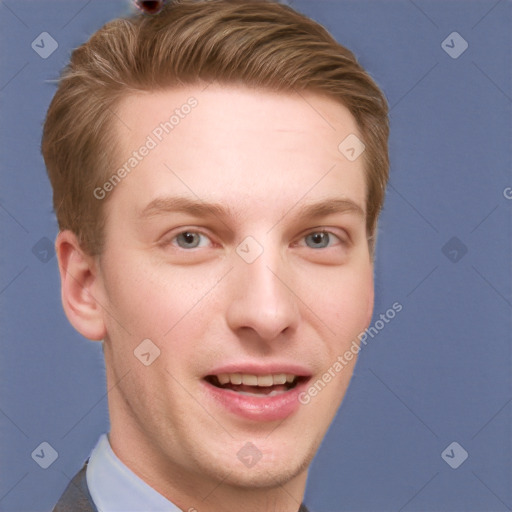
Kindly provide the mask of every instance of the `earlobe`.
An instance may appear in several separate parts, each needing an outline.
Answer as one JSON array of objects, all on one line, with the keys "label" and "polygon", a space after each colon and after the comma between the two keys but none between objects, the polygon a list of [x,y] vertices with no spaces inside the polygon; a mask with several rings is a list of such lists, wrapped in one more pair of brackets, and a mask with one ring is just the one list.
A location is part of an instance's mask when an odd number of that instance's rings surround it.
[{"label": "earlobe", "polygon": [[75,329],[85,337],[92,340],[102,340],[106,333],[103,308],[98,300],[97,293],[97,280],[99,279],[94,258],[84,253],[79,244],[76,235],[67,229],[59,233],[56,240],[56,252],[58,259],[59,269],[61,280],[61,295],[64,310],[68,319]]}]

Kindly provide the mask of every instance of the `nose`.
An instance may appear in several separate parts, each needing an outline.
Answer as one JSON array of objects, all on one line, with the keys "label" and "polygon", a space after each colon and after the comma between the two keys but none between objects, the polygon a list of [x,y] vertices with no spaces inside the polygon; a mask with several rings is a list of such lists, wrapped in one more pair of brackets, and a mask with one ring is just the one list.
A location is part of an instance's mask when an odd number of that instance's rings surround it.
[{"label": "nose", "polygon": [[247,262],[235,255],[235,267],[230,278],[230,301],[227,312],[227,320],[229,327],[241,337],[248,339],[252,338],[267,342],[272,342],[295,331],[299,322],[300,314],[298,299],[293,290],[293,283],[290,283],[290,267],[282,259],[277,251],[271,251],[267,246],[259,257],[251,263]]}]

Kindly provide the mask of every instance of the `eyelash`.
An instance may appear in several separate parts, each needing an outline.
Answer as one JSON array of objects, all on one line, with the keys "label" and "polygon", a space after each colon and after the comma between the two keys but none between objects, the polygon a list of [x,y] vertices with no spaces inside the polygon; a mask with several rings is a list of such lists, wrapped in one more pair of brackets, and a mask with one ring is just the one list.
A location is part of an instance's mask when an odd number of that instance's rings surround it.
[{"label": "eyelash", "polygon": [[[184,229],[172,236],[164,238],[161,244],[163,247],[167,247],[168,245],[172,245],[177,248],[185,251],[189,251],[193,249],[201,248],[202,247],[185,248],[181,247],[176,243],[174,243],[179,236],[188,233],[205,237],[212,243],[211,237],[203,231],[191,229]],[[315,228],[302,235],[299,240],[304,240],[309,236],[315,234],[327,234],[331,237],[333,237],[339,242],[334,245],[348,246],[348,242],[345,238],[326,228]],[[326,247],[317,248],[315,249],[310,247],[305,244],[301,247],[308,247],[315,250],[326,249],[334,246],[331,244]],[[299,245],[299,242],[294,242],[293,246]]]}]

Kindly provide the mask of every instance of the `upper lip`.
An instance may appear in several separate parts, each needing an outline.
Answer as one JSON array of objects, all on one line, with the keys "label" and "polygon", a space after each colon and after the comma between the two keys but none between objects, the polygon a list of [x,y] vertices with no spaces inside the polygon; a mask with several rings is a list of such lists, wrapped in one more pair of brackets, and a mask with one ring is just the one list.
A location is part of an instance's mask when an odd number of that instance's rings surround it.
[{"label": "upper lip", "polygon": [[263,364],[260,362],[241,362],[239,363],[233,362],[216,367],[210,371],[205,376],[224,374],[231,374],[236,373],[260,376],[272,374],[290,374],[301,377],[309,377],[313,374],[308,368],[301,364],[284,362],[271,362]]}]

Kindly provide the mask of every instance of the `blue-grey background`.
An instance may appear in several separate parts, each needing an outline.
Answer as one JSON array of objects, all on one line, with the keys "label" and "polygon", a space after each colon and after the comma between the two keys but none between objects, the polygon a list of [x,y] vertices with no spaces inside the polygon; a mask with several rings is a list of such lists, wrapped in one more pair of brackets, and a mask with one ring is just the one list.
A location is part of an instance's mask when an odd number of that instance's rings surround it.
[{"label": "blue-grey background", "polygon": [[[339,41],[352,49],[384,90],[391,106],[391,182],[380,226],[376,265],[375,320],[396,301],[404,308],[362,351],[355,375],[339,413],[311,469],[305,501],[313,511],[512,511],[511,268],[510,264],[512,191],[511,158],[511,40],[512,2],[504,1],[293,0],[290,4],[324,24]],[[1,335],[0,446],[0,509],[6,511],[49,511],[72,476],[81,467],[100,433],[108,430],[107,393],[100,345],[83,339],[69,326],[61,307],[57,266],[52,247],[57,230],[51,203],[51,192],[39,150],[41,126],[59,73],[73,50],[109,19],[127,13],[129,1],[53,0],[9,0],[0,2],[0,181],[0,328]],[[58,459],[47,469],[42,469],[30,455],[45,440],[58,452]],[[453,470],[440,454],[454,440],[469,453],[467,461]],[[56,51],[44,59],[30,46],[45,31],[59,43]],[[462,49],[460,36],[443,41],[455,31],[468,43],[468,49],[457,58],[448,55]]]}]

